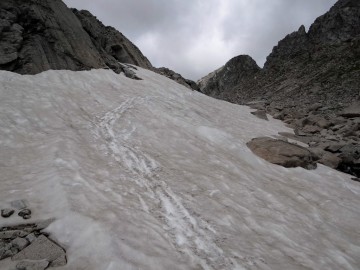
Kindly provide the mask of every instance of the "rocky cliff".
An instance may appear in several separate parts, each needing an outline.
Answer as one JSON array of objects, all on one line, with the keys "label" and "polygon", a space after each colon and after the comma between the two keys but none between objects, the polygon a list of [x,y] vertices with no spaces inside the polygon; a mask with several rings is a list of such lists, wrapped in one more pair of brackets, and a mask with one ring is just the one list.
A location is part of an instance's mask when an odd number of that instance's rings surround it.
[{"label": "rocky cliff", "polygon": [[[360,97],[360,0],[339,0],[327,13],[317,19],[306,33],[304,25],[297,31],[288,35],[275,46],[272,52],[268,57],[263,69],[253,67],[250,71],[246,63],[254,62],[249,56],[237,58],[245,65],[235,65],[233,59],[228,62],[225,67],[202,79],[198,83],[203,93],[238,104],[246,104],[251,102],[253,107],[262,110],[284,121],[296,129],[297,135],[301,135],[303,140],[311,145],[319,155],[326,156],[327,160],[322,162],[359,176],[360,172],[360,149],[359,145],[360,129],[360,106],[358,102]],[[350,105],[354,113],[347,115],[343,113]],[[335,143],[339,145],[336,150],[329,151]]]},{"label": "rocky cliff", "polygon": [[88,11],[82,10],[70,9],[60,0],[31,0],[27,1],[17,0],[0,0],[0,70],[6,70],[24,74],[36,74],[50,69],[59,70],[63,69],[76,71],[103,68],[109,68],[117,73],[124,72],[129,78],[138,79],[130,67],[120,63],[128,63],[152,70],[178,82],[193,90],[199,90],[195,82],[185,79],[179,74],[165,68],[155,68],[136,46],[121,33],[112,27],[106,26]]},{"label": "rocky cliff", "polygon": [[134,64],[147,68],[151,68],[151,64],[134,45],[120,33],[112,28],[106,27],[88,12],[69,9],[61,0],[30,0],[25,2],[21,0],[1,0],[0,5],[0,33],[1,37],[0,50],[0,69],[7,70],[23,74],[35,74],[50,69],[88,70],[94,68],[110,68],[118,73],[124,69],[118,62]]}]

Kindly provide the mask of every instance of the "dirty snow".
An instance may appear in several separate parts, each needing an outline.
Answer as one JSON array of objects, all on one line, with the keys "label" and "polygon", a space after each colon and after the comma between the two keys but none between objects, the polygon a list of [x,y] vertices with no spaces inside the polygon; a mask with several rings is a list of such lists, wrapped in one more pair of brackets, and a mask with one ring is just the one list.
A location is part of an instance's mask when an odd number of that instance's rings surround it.
[{"label": "dirty snow", "polygon": [[[289,169],[270,164],[252,154],[245,144],[252,138],[291,131],[277,120],[263,121],[250,114],[249,108],[219,101],[190,90],[160,75],[138,68],[137,75],[144,80],[136,81],[106,70],[77,72],[65,71],[49,71],[33,76],[24,76],[0,70],[0,207],[8,207],[12,200],[25,199],[31,204],[34,219],[57,218],[48,229],[54,239],[67,249],[68,264],[60,269],[114,270],[119,269],[210,269],[358,269],[360,262],[360,186],[347,175],[320,165],[317,170],[309,171],[301,168]],[[17,216],[1,220],[0,226],[21,222]],[[0,269],[9,269],[10,260],[0,263]]]}]

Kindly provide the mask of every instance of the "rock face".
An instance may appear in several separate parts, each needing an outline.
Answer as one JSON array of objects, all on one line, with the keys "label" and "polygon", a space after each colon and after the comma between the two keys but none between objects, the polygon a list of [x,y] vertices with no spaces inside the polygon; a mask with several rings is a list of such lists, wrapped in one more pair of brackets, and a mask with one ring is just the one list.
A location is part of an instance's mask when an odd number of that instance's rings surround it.
[{"label": "rock face", "polygon": [[[274,117],[283,121],[295,129],[296,134],[307,138],[312,147],[324,149],[330,145],[340,142],[351,147],[358,146],[360,142],[359,122],[360,80],[360,1],[354,0],[339,0],[327,13],[316,20],[307,33],[303,25],[297,31],[288,35],[275,46],[272,52],[268,57],[263,69],[258,68],[254,65],[249,67],[244,75],[244,66],[231,64],[233,60],[229,61],[224,67],[198,81],[202,92],[211,96],[239,104],[257,104],[256,109],[264,110]],[[341,159],[338,169],[359,176],[358,167],[359,161],[355,153],[346,156],[341,149],[334,155]],[[336,164],[334,157],[332,164]]]},{"label": "rock face", "polygon": [[111,27],[105,27],[88,12],[69,9],[61,0],[31,0],[27,1],[17,0],[1,0],[0,5],[0,32],[1,36],[0,51],[0,69],[16,72],[22,74],[34,74],[51,69],[86,70],[94,68],[110,68],[118,73],[123,70],[117,61],[138,65],[145,68],[150,68],[151,64],[134,45],[121,34]]},{"label": "rock face", "polygon": [[289,168],[296,167],[302,167],[306,169],[315,169],[318,158],[316,155],[307,149],[298,145],[292,144],[282,140],[279,140],[266,137],[259,137],[261,138],[256,138],[247,143],[247,146],[251,149],[253,153],[266,160],[274,164]]},{"label": "rock face", "polygon": [[76,71],[102,68],[111,69],[117,73],[123,72],[128,78],[137,79],[131,71],[119,62],[131,64],[152,70],[168,77],[185,86],[194,90],[199,90],[197,84],[166,68],[154,68],[150,62],[135,45],[116,29],[105,25],[89,12],[84,10],[70,9],[60,0],[1,0],[0,5],[0,70],[12,71],[22,74],[36,74],[50,69],[57,70],[72,70]]},{"label": "rock face", "polygon": [[214,97],[226,100],[231,100],[233,95],[233,89],[239,85],[245,84],[249,81],[256,79],[256,75],[260,70],[259,66],[256,63],[250,56],[244,55],[239,56],[235,57],[225,64],[225,66],[212,73],[211,76],[208,76],[199,81],[198,83],[201,88],[200,90],[205,94]]},{"label": "rock face", "polygon": [[151,69],[152,67],[150,62],[133,43],[132,43],[122,34],[114,28],[109,26],[104,26],[97,18],[87,11],[80,11],[73,9],[74,13],[80,21],[84,30],[87,32],[100,55],[108,67],[116,70],[120,68],[118,62],[133,64],[144,68]]}]

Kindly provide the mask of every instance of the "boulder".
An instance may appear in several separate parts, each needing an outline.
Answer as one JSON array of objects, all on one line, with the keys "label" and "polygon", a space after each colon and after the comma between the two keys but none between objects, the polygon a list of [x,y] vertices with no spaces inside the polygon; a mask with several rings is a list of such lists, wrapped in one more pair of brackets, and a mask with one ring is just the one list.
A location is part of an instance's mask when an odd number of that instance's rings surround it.
[{"label": "boulder", "polygon": [[346,145],[339,150],[340,152],[339,156],[341,159],[341,161],[338,168],[345,172],[353,175],[357,177],[360,177],[360,145],[357,143],[352,143]]},{"label": "boulder", "polygon": [[360,158],[360,145],[358,144],[348,144],[339,149],[340,153],[341,152],[340,156],[343,160],[344,161],[348,163],[356,163]]},{"label": "boulder", "polygon": [[33,233],[32,233],[28,235],[24,238],[30,243],[34,242],[37,238],[35,234]]},{"label": "boulder", "polygon": [[360,102],[356,102],[347,107],[342,111],[338,114],[341,116],[349,118],[358,117],[360,117]]},{"label": "boulder", "polygon": [[25,209],[21,210],[18,214],[18,216],[22,217],[24,219],[30,219],[31,217],[31,210],[29,209]]},{"label": "boulder", "polygon": [[306,148],[281,140],[274,139],[267,137],[259,137],[261,138],[256,138],[247,143],[247,145],[252,151],[254,153],[260,157],[274,164],[289,168],[296,167],[302,167],[306,169],[316,169],[316,162],[319,158],[313,153]]},{"label": "boulder", "polygon": [[19,237],[15,238],[15,239],[11,241],[12,246],[19,250],[21,250],[25,248],[29,243],[25,238],[22,238]]},{"label": "boulder", "polygon": [[66,264],[66,259],[64,260],[66,257],[65,251],[59,246],[49,239],[43,235],[41,235],[27,247],[11,258],[15,261],[22,260],[45,260],[51,263],[55,261],[57,264],[57,266],[62,266]]},{"label": "boulder", "polygon": [[258,110],[254,112],[251,112],[251,114],[252,114],[259,118],[260,119],[262,119],[268,121],[268,118],[266,113],[265,110]]},{"label": "boulder", "polygon": [[320,126],[311,125],[307,125],[301,130],[305,133],[309,133],[311,134],[320,133],[322,129],[323,128],[318,127]]},{"label": "boulder", "polygon": [[340,152],[339,150],[347,144],[344,142],[334,142],[336,143],[331,143],[330,145],[325,148],[325,150],[330,152],[332,153],[336,153]]},{"label": "boulder", "polygon": [[12,209],[2,209],[1,212],[1,216],[5,218],[7,218],[13,215],[15,211]]},{"label": "boulder", "polygon": [[340,158],[334,154],[324,151],[324,154],[323,154],[318,162],[324,165],[334,169],[337,169],[339,165],[341,162],[341,158]]}]

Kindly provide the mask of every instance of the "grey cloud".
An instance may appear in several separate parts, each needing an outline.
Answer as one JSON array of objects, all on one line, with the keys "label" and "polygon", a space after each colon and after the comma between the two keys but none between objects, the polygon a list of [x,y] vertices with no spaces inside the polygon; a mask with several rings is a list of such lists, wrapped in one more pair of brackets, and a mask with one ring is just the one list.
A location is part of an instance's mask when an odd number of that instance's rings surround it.
[{"label": "grey cloud", "polygon": [[337,0],[197,0],[94,0],[90,1],[64,0],[68,6],[89,10],[101,20],[104,24],[114,26],[136,44],[155,66],[165,66],[172,69],[186,77],[196,80],[217,68],[221,66],[232,57],[241,54],[248,54],[254,58],[261,67],[265,59],[277,42],[288,34],[296,30],[303,24],[308,28],[315,18],[325,13]]}]

